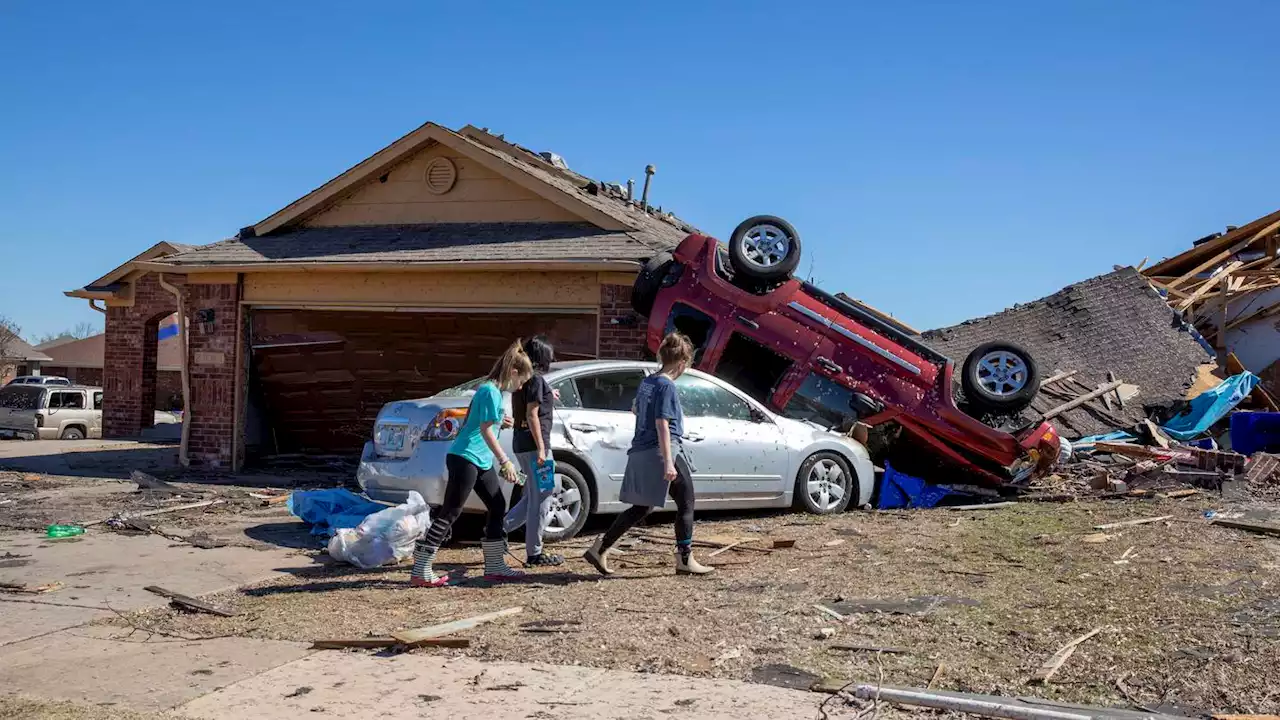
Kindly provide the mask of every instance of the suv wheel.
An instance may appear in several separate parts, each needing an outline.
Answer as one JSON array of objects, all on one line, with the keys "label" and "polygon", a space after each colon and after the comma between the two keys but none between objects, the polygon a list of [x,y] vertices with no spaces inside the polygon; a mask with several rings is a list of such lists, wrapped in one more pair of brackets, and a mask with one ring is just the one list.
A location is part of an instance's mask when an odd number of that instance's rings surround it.
[{"label": "suv wheel", "polygon": [[65,440],[79,440],[84,439],[85,436],[83,431],[77,427],[69,427],[63,430],[60,437]]},{"label": "suv wheel", "polygon": [[631,299],[632,308],[641,315],[647,317],[650,313],[656,300],[657,293],[673,262],[672,256],[667,253],[662,253],[646,261],[633,284]]},{"label": "suv wheel", "polygon": [[578,469],[566,462],[556,461],[555,485],[543,535],[545,541],[549,543],[565,541],[575,537],[582,529],[586,522],[592,504],[590,486]]},{"label": "suv wheel", "polygon": [[984,344],[974,349],[965,360],[961,378],[963,391],[967,400],[986,411],[1001,413],[1016,412],[1028,406],[1038,392],[1040,379],[1036,364],[1029,353],[1015,344],[998,341]]},{"label": "suv wheel", "polygon": [[797,507],[813,514],[832,514],[844,511],[851,501],[856,488],[856,481],[848,462],[837,453],[824,451],[813,454],[802,464],[797,476],[794,502]]},{"label": "suv wheel", "polygon": [[789,278],[798,265],[801,252],[800,238],[794,227],[783,219],[774,216],[763,215],[750,218],[739,224],[731,236],[728,244],[731,264],[736,274],[752,280],[767,282],[777,282]]}]

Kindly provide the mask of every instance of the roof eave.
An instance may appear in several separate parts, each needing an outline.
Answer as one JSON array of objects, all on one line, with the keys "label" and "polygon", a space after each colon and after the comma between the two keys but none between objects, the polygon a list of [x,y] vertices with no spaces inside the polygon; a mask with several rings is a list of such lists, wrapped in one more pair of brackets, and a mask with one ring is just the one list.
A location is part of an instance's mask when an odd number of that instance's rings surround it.
[{"label": "roof eave", "polygon": [[[337,272],[370,271],[414,272],[473,271],[598,271],[602,272],[635,271],[640,265],[640,259],[559,259],[555,260],[513,260],[473,261],[459,260],[416,262],[275,261],[248,263],[196,263],[184,264],[157,262],[136,263],[137,269],[161,272],[192,273],[227,272],[253,273],[258,272]],[[75,297],[88,297],[77,293],[84,291],[73,291],[66,294]]]}]

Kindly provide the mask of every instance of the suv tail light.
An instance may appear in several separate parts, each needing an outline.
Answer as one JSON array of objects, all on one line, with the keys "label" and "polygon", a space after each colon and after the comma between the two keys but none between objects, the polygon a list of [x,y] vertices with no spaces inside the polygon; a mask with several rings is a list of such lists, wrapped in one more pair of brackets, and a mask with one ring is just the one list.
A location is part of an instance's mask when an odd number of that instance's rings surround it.
[{"label": "suv tail light", "polygon": [[422,437],[423,441],[441,441],[452,440],[456,437],[468,414],[468,408],[454,408],[440,411],[423,432]]},{"label": "suv tail light", "polygon": [[44,417],[42,413],[36,413],[35,418],[35,426],[38,428],[44,427],[43,426]]}]

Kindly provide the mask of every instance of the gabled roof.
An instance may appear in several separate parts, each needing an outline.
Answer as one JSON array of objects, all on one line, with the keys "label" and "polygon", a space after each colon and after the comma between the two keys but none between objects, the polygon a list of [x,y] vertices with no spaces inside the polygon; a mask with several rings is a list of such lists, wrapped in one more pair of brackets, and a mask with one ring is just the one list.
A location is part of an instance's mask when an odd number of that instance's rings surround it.
[{"label": "gabled roof", "polygon": [[[104,367],[105,345],[105,333],[100,333],[89,337],[56,345],[46,350],[47,358],[44,362],[50,365],[58,367],[89,368],[100,368]],[[157,370],[179,370],[181,365],[181,341],[176,336],[159,340],[157,344]]]},{"label": "gabled roof", "polygon": [[0,358],[9,360],[45,362],[51,360],[50,356],[38,350],[19,337],[13,337],[5,343],[5,347],[0,350]]},{"label": "gabled roof", "polygon": [[132,269],[134,263],[152,260],[166,256],[190,250],[196,246],[185,244],[162,241],[150,247],[114,269],[110,272],[86,286],[84,290],[91,291],[107,288],[127,275]]}]

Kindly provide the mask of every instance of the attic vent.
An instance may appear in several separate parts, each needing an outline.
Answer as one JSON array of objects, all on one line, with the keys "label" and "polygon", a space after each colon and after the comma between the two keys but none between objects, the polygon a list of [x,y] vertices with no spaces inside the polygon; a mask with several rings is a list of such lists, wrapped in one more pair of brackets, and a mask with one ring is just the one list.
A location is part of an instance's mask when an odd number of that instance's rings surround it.
[{"label": "attic vent", "polygon": [[425,180],[428,189],[432,194],[441,195],[450,191],[455,184],[457,177],[456,167],[449,158],[437,157],[429,162],[426,169]]}]

